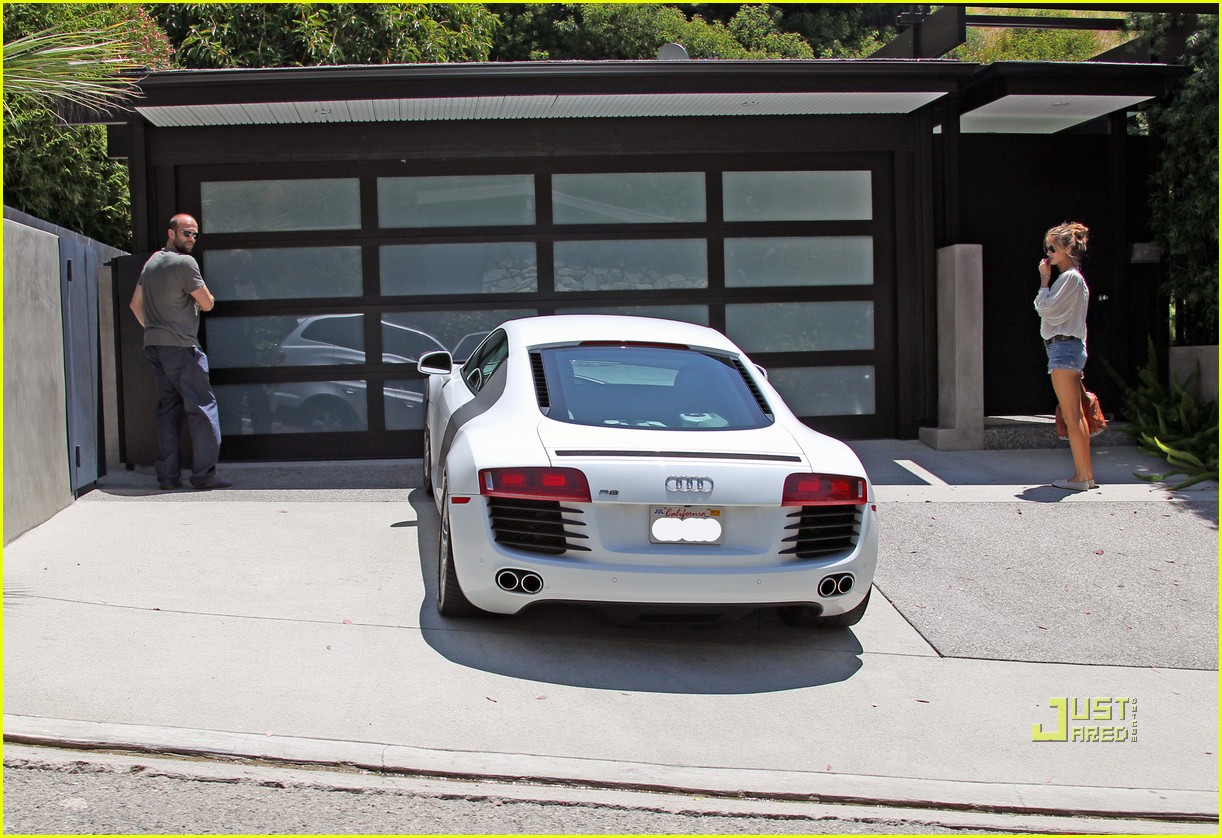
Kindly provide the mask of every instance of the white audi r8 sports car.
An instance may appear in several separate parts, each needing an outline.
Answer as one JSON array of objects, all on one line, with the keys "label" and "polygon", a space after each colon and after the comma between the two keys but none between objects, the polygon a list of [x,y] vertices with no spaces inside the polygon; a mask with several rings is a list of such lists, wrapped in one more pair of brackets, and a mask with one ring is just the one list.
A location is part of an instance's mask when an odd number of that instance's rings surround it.
[{"label": "white audi r8 sports car", "polygon": [[859,460],[848,446],[807,427],[792,414],[762,372],[727,338],[711,328],[666,320],[627,316],[567,315],[510,320],[491,332],[460,367],[447,352],[427,353],[417,366],[428,378],[424,448],[425,487],[435,498],[441,515],[437,607],[443,615],[513,614],[540,602],[586,604],[657,615],[777,608],[787,624],[844,628],[858,622],[867,607],[877,559],[877,523],[873,489]]}]

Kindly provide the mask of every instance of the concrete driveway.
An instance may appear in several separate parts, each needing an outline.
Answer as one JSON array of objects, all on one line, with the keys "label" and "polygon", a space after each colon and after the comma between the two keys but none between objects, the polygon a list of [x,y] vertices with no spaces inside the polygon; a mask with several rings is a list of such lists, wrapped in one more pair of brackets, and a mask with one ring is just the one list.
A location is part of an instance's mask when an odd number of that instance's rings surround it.
[{"label": "concrete driveway", "polygon": [[[1070,496],[1041,484],[1063,474],[1065,451],[935,452],[918,443],[880,441],[855,444],[878,487],[883,535],[877,590],[865,619],[850,632],[822,633],[792,629],[767,613],[725,626],[618,627],[578,610],[557,607],[510,619],[447,621],[434,611],[437,514],[419,488],[419,462],[228,467],[236,489],[210,493],[151,491],[151,473],[123,472],[5,549],[5,732],[10,741],[48,742],[325,762],[452,776],[495,777],[810,799],[1175,819],[1217,819],[1217,488],[1175,493],[1140,482],[1131,473],[1160,466],[1130,447],[1095,452],[1100,491]],[[1110,741],[1055,741],[1064,706],[1091,716],[1069,726],[1110,730]]]}]

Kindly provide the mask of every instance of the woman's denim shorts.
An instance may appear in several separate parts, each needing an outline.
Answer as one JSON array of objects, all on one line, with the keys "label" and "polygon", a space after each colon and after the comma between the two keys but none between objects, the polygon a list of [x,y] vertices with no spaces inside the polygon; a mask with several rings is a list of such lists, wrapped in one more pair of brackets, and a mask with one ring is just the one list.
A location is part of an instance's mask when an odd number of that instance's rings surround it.
[{"label": "woman's denim shorts", "polygon": [[1087,359],[1087,353],[1086,348],[1082,340],[1076,338],[1068,340],[1054,341],[1046,345],[1046,350],[1048,358],[1048,374],[1057,369],[1069,370],[1079,372],[1083,372]]}]

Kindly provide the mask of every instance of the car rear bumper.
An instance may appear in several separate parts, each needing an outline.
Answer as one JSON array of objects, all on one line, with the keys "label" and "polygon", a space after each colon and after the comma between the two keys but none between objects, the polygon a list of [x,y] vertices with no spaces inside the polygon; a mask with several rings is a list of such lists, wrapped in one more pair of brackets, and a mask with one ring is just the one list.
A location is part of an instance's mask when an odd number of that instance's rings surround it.
[{"label": "car rear bumper", "polygon": [[[589,552],[551,556],[507,548],[493,541],[484,503],[476,502],[451,506],[451,517],[455,570],[464,594],[477,607],[493,613],[512,614],[542,602],[611,603],[630,605],[708,605],[761,607],[796,604],[817,605],[825,616],[844,614],[860,604],[872,584],[877,561],[878,539],[876,514],[868,504],[862,509],[860,534],[852,550],[816,559],[799,559],[772,552],[765,554],[715,555],[700,556],[694,551],[663,557],[651,553],[645,561],[631,561],[622,553],[600,553],[596,539]],[[821,583],[826,591],[828,578],[849,579],[849,590],[826,596],[820,593]],[[525,583],[509,587],[514,574]]]}]

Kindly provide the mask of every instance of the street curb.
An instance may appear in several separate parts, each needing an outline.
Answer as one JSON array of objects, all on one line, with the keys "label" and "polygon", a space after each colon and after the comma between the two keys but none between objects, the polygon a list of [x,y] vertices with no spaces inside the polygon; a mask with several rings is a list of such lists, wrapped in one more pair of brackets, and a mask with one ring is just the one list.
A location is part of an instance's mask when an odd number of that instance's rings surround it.
[{"label": "street curb", "polygon": [[1219,822],[1217,791],[1170,789],[1143,789],[976,782],[793,771],[682,766],[559,757],[438,750],[400,745],[32,717],[5,714],[4,741],[32,745],[283,763],[294,765],[334,765],[389,773],[471,780],[482,779],[714,796],[1030,815],[1051,815],[1210,823]]}]

